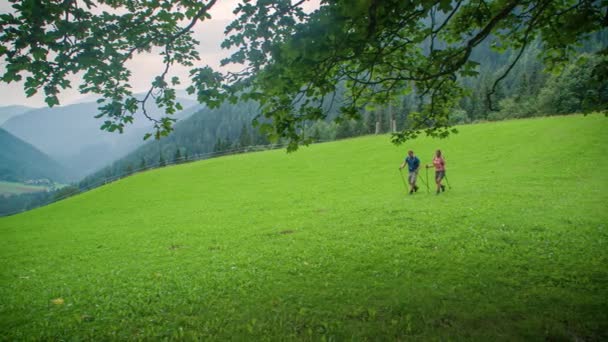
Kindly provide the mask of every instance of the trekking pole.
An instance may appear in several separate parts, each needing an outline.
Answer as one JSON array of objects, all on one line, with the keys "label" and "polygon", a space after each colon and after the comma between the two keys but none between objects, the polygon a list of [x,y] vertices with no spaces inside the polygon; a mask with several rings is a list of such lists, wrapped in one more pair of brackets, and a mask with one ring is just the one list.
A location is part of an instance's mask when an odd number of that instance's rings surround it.
[{"label": "trekking pole", "polygon": [[422,177],[419,178],[421,182],[425,185],[427,185],[428,188],[428,185],[427,184]]},{"label": "trekking pole", "polygon": [[452,189],[448,179],[447,177],[448,176],[444,174],[444,177],[448,186],[450,190]]},{"label": "trekking pole", "polygon": [[427,194],[430,193],[428,182],[428,167],[424,167],[426,168],[426,182],[425,184],[427,188]]},{"label": "trekking pole", "polygon": [[404,184],[406,191],[406,192],[408,191],[408,187],[403,176],[402,170],[400,169],[399,168],[400,175],[401,173],[401,178]]}]

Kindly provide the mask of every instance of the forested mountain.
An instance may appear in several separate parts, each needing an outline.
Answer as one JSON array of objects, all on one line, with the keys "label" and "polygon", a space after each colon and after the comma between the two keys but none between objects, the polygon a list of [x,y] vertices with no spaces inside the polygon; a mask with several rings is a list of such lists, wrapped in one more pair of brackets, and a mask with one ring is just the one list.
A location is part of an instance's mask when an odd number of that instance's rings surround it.
[{"label": "forested mountain", "polygon": [[489,108],[487,96],[496,80],[500,78],[515,59],[518,51],[498,52],[491,48],[488,41],[473,51],[473,59],[480,63],[480,74],[476,77],[461,80],[470,90],[470,95],[461,101],[460,108],[464,113],[458,113],[457,117],[466,116],[466,120],[497,120],[544,115],[566,114],[590,109],[599,110],[608,106],[608,80],[596,79],[594,70],[602,64],[608,63],[606,56],[602,58],[589,53],[608,48],[608,29],[594,34],[588,39],[581,42],[576,54],[572,55],[568,64],[558,73],[546,73],[543,61],[538,58],[543,48],[538,40],[530,44],[517,63],[503,80],[498,83],[492,96],[493,108]]},{"label": "forested mountain", "polygon": [[31,145],[23,141],[0,128],[0,158],[0,180],[12,182],[23,182],[28,180],[45,179],[49,179],[56,182],[64,182],[69,178],[68,171],[58,163]]},{"label": "forested mountain", "polygon": [[[99,129],[103,122],[94,118],[98,105],[95,101],[70,105],[61,107],[43,108],[30,111],[7,121],[1,126],[12,134],[31,144],[69,168],[72,181],[77,180],[88,174],[121,157],[144,143],[143,138],[144,134],[152,130],[151,123],[140,115],[133,125],[126,128],[123,134],[106,132]],[[189,108],[176,115],[177,119],[182,119],[192,114],[199,107]],[[194,106],[194,102],[190,100],[181,100],[184,107]],[[151,113],[159,113],[159,108],[151,108]]]},{"label": "forested mountain", "polygon": [[26,112],[34,109],[35,108],[24,106],[14,105],[12,106],[6,106],[0,107],[0,125],[1,125],[12,117],[20,115]]},{"label": "forested mountain", "polygon": [[81,185],[89,184],[101,178],[107,178],[131,172],[134,170],[161,165],[176,160],[181,160],[214,152],[227,150],[245,146],[268,144],[268,140],[257,130],[250,125],[257,114],[257,105],[253,103],[241,103],[236,105],[225,103],[219,108],[211,110],[207,109],[200,110],[190,117],[176,124],[173,132],[166,137],[159,140],[150,141],[128,155],[82,181]]}]

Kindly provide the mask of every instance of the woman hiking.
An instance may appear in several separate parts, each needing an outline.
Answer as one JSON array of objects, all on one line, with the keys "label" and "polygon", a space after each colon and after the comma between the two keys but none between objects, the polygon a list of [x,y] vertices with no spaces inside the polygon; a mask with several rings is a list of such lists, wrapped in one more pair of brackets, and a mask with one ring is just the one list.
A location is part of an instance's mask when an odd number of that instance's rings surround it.
[{"label": "woman hiking", "polygon": [[433,159],[432,164],[427,164],[425,168],[435,167],[435,181],[437,186],[436,193],[437,195],[441,192],[445,191],[445,186],[441,184],[442,181],[445,176],[445,161],[442,156],[441,150],[437,150]]}]

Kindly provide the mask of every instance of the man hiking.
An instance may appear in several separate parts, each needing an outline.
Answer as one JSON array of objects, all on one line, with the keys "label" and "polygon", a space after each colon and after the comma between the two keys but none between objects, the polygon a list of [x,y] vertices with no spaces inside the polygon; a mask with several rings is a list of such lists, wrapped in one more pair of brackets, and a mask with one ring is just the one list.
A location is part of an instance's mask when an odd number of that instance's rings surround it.
[{"label": "man hiking", "polygon": [[408,181],[411,188],[409,194],[412,195],[413,193],[418,191],[418,187],[416,184],[417,175],[420,164],[420,160],[415,156],[413,151],[409,149],[408,155],[400,166],[399,168],[400,170],[404,168],[407,163],[409,173],[408,177]]},{"label": "man hiking", "polygon": [[440,150],[437,150],[433,159],[432,164],[427,164],[425,168],[435,167],[435,181],[437,186],[436,191],[437,196],[441,192],[445,191],[445,186],[441,184],[442,181],[445,176],[445,161]]}]

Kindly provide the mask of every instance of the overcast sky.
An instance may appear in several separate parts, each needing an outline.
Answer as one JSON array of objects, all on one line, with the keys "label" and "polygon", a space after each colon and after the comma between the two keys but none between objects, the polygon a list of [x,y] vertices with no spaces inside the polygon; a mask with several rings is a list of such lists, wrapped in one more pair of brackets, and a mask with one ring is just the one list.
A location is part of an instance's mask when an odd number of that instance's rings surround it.
[{"label": "overcast sky", "polygon": [[[200,66],[209,65],[214,68],[218,68],[221,59],[229,56],[229,52],[220,48],[220,44],[224,39],[224,29],[234,17],[232,12],[240,0],[219,0],[210,11],[213,19],[198,23],[195,27],[195,38],[201,42],[198,50],[201,57]],[[163,72],[162,58],[152,54],[138,54],[126,64],[133,73],[131,84],[135,92],[141,92],[148,89],[152,79]],[[17,105],[22,105],[34,107],[40,107],[45,106],[44,98],[41,94],[37,94],[30,98],[25,97],[22,83],[14,83],[8,84],[0,83],[0,106]],[[59,96],[61,106],[81,101],[86,96],[73,89],[68,89]],[[176,75],[181,77],[183,87],[187,86],[185,82],[188,78],[188,68],[173,66],[171,76]],[[11,10],[9,2],[0,0],[0,13],[5,13]],[[318,0],[310,0],[305,4],[309,10],[318,5]],[[77,89],[77,83],[73,82],[72,86]],[[0,68],[0,72],[4,71],[3,64]]]}]

